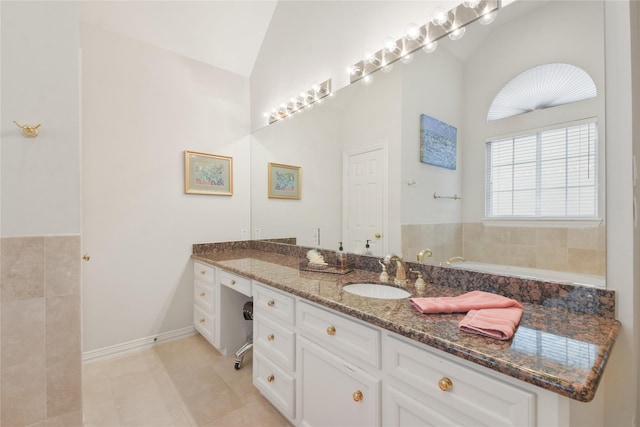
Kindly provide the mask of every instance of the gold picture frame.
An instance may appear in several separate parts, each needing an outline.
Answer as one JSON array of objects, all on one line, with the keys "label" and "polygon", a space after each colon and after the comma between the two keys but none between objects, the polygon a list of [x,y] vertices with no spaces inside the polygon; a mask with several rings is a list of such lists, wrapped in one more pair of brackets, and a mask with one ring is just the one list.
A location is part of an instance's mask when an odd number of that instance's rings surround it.
[{"label": "gold picture frame", "polygon": [[301,199],[301,167],[274,163],[268,163],[268,198],[289,199]]},{"label": "gold picture frame", "polygon": [[185,151],[185,193],[192,194],[223,195],[233,195],[233,161],[232,157],[209,154],[189,151]]}]

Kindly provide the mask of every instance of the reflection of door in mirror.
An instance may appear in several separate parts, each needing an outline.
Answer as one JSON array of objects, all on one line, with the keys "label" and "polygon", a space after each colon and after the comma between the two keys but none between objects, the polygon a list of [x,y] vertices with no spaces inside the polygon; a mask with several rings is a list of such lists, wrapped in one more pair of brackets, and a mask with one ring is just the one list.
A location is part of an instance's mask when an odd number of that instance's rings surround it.
[{"label": "reflection of door in mirror", "polygon": [[345,250],[349,252],[360,253],[368,252],[366,246],[368,241],[370,254],[382,257],[386,250],[384,236],[382,232],[383,220],[387,203],[384,203],[384,182],[386,175],[385,171],[386,167],[385,161],[384,148],[377,148],[361,152],[346,154],[346,165],[347,169],[345,179],[347,190],[345,194],[346,199],[344,203],[348,212],[342,217],[346,221],[343,234],[345,241]]}]

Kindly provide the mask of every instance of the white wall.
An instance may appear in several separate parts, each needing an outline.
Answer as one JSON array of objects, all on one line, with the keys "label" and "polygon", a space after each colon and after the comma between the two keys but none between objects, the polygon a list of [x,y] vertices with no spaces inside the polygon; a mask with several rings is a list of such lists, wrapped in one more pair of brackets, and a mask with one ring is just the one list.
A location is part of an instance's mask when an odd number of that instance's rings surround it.
[{"label": "white wall", "polygon": [[[193,284],[190,257],[192,243],[234,240],[241,240],[241,229],[249,229],[249,79],[177,55],[140,42],[83,24],[80,31],[82,52],[83,180],[83,251],[91,254],[91,262],[84,264],[84,353],[192,325]],[[192,195],[184,193],[184,150],[196,151],[234,157],[233,196]]]},{"label": "white wall", "polygon": [[[79,114],[77,12],[75,3],[61,2],[54,5],[48,2],[2,2],[8,18],[3,22],[2,53],[2,162],[1,169],[2,199],[1,228],[3,237],[35,235],[80,234]],[[21,124],[41,124],[38,138],[24,138],[13,120]]]}]

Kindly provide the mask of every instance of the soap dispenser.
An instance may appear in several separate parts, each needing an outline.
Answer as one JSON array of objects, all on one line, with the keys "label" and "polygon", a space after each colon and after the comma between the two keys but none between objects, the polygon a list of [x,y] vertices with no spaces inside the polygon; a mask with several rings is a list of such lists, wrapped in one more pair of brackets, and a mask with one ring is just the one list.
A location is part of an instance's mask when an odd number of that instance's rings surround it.
[{"label": "soap dispenser", "polygon": [[347,256],[345,252],[343,250],[342,242],[339,242],[339,248],[337,252],[337,267],[343,270],[347,268]]}]

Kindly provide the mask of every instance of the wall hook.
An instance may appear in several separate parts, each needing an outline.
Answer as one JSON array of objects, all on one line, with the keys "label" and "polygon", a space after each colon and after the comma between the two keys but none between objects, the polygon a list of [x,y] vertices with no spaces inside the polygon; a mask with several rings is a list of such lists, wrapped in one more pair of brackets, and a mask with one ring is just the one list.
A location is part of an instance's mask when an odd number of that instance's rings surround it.
[{"label": "wall hook", "polygon": [[42,124],[30,125],[26,124],[24,125],[19,124],[18,122],[14,120],[14,122],[20,129],[21,134],[26,137],[31,138],[38,136],[38,129],[41,125]]}]

